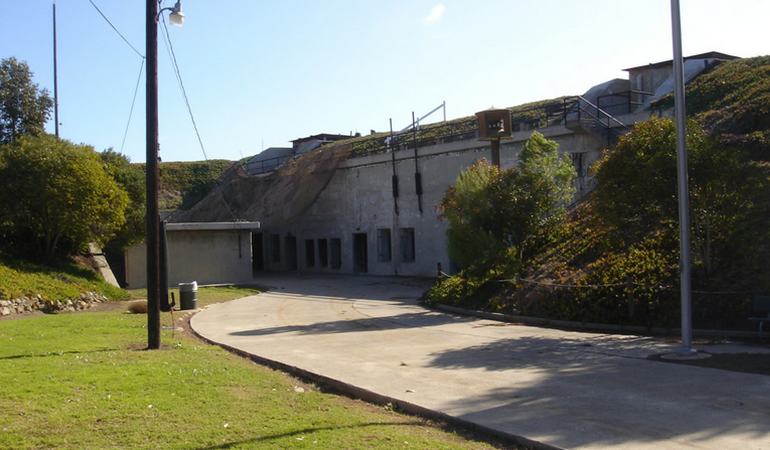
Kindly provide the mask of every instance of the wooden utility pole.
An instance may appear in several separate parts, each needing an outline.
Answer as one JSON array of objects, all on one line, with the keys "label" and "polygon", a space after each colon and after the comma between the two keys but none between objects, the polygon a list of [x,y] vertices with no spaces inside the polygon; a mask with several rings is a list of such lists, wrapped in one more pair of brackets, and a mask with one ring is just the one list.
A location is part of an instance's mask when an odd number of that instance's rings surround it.
[{"label": "wooden utility pole", "polygon": [[146,80],[146,213],[146,245],[147,267],[147,309],[148,349],[160,349],[160,310],[159,306],[160,286],[159,212],[158,203],[158,181],[159,177],[158,160],[158,88],[157,65],[157,32],[158,0],[146,0],[146,59],[147,63]]}]

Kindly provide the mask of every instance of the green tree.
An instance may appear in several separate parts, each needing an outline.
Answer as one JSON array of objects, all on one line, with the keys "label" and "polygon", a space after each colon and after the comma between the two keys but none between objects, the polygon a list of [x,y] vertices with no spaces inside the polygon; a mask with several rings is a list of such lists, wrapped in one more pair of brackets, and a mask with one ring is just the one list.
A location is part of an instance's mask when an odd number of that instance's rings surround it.
[{"label": "green tree", "polygon": [[563,218],[565,206],[574,194],[573,183],[576,173],[568,157],[558,154],[558,145],[535,132],[524,145],[518,167],[503,171],[482,159],[459,175],[454,186],[448,190],[440,205],[441,214],[449,223],[448,237],[450,258],[465,268],[503,254],[508,258],[516,254],[521,261],[542,244],[542,237],[557,226]]},{"label": "green tree", "polygon": [[[738,270],[754,270],[763,265],[762,260],[770,244],[770,234],[767,227],[770,214],[770,181],[767,168],[749,160],[743,152],[718,145],[695,121],[689,121],[687,139],[692,230],[692,247],[696,272],[703,282],[719,272],[723,277]],[[658,250],[675,252],[678,239],[678,217],[676,155],[676,131],[674,123],[669,119],[652,119],[636,125],[632,131],[621,139],[617,147],[602,158],[595,167],[598,187],[594,195],[596,210],[601,221],[612,229],[612,245],[623,248],[644,240],[653,234],[664,232],[668,237],[661,241],[671,243],[671,248]]]},{"label": "green tree", "polygon": [[5,242],[18,243],[25,239],[34,244],[34,248],[39,256],[49,259],[82,249],[89,242],[105,243],[125,222],[125,211],[128,200],[125,192],[104,169],[104,164],[91,147],[73,144],[49,135],[20,137],[10,144],[0,146],[0,177],[3,181],[3,188],[0,192],[0,223],[4,224],[8,238]]},{"label": "green tree", "polygon": [[11,57],[0,60],[0,144],[9,142],[24,134],[38,135],[43,132],[45,123],[50,116],[53,102],[45,89],[40,90],[38,86],[32,80],[33,75],[26,63]]},{"label": "green tree", "polygon": [[145,209],[146,197],[144,172],[139,166],[131,164],[128,157],[111,149],[99,153],[107,171],[113,178],[126,192],[128,196],[128,203],[125,215],[125,223],[108,242],[107,246],[110,250],[121,251],[131,245],[142,240],[145,233]]}]

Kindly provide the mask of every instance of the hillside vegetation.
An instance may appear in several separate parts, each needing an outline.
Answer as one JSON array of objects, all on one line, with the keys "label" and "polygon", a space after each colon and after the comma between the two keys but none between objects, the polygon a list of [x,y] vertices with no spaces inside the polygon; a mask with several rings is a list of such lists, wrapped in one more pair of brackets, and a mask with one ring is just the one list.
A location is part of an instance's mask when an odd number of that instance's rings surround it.
[{"label": "hillside vegetation", "polygon": [[78,298],[83,292],[95,292],[113,300],[128,298],[128,293],[105,282],[100,275],[93,271],[73,264],[61,263],[55,266],[42,265],[29,262],[0,257],[0,298],[11,299],[27,296],[34,296],[39,295],[48,300],[61,300]]},{"label": "hillside vegetation", "polygon": [[[737,147],[747,151],[752,159],[770,161],[770,56],[761,56],[722,63],[709,72],[698,77],[687,86],[686,93],[688,114],[695,117],[711,135],[715,136],[721,143]],[[663,108],[673,106],[673,96],[667,96],[656,105]]]},{"label": "hillside vegetation", "polygon": [[[669,119],[653,119],[639,124],[593,167],[598,184],[596,190],[558,227],[538,232],[548,234],[549,243],[525,262],[523,270],[501,261],[482,261],[435,285],[426,298],[430,301],[527,315],[580,321],[651,326],[677,326],[679,319],[678,223],[677,217],[675,127]],[[688,125],[693,269],[693,310],[695,327],[724,328],[746,328],[752,294],[770,292],[770,172],[767,142],[770,118],[770,57],[725,62],[688,85],[688,111],[692,119]]]},{"label": "hillside vegetation", "polygon": [[[161,210],[188,209],[208,194],[215,185],[217,180],[227,168],[233,165],[233,161],[217,160],[181,162],[160,162],[160,171],[159,205]],[[145,163],[136,163],[131,165],[144,174]]]}]

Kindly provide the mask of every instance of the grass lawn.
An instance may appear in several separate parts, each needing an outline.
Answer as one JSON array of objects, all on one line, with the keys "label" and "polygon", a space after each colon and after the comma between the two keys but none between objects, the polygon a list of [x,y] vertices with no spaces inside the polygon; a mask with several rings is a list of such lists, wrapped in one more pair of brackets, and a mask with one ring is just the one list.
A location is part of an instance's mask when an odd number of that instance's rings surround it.
[{"label": "grass lawn", "polygon": [[[255,287],[229,286],[214,286],[210,287],[198,287],[198,297],[197,306],[201,308],[211,304],[229,300],[258,294],[261,290]],[[147,299],[147,289],[132,289],[127,291],[131,299]],[[180,298],[178,288],[169,289],[169,296],[173,293],[176,300],[176,308],[179,308]]]},{"label": "grass lawn", "polygon": [[[164,349],[155,351],[138,350],[146,344],[146,315],[132,315],[117,310],[36,316],[0,322],[0,448],[321,448],[491,448],[486,444],[467,440],[417,418],[406,416],[358,401],[319,392],[279,372],[256,365],[223,350],[178,333],[172,339],[168,331],[163,332]],[[199,292],[202,304],[254,293],[239,288],[204,288]]]},{"label": "grass lawn", "polygon": [[41,265],[29,262],[0,257],[0,294],[6,298],[16,298],[25,295],[34,295],[39,294],[50,300],[57,300],[77,298],[85,291],[91,291],[100,293],[113,300],[124,299],[128,297],[126,291],[107,284],[97,273],[73,264],[60,264],[55,267]]}]

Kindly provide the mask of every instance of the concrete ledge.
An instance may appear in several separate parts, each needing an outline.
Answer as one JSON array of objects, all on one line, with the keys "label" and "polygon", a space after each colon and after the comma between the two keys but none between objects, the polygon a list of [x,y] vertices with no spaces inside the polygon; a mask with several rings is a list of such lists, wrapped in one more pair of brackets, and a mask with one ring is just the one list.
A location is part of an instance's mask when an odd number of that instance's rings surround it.
[{"label": "concrete ledge", "polygon": [[190,328],[195,336],[207,343],[219,346],[228,351],[239,356],[247,358],[258,364],[287,373],[309,383],[320,386],[326,390],[370,403],[384,406],[389,404],[398,411],[432,420],[441,421],[474,432],[492,437],[504,443],[535,450],[563,450],[562,448],[531,440],[523,436],[513,435],[443,413],[422,407],[406,401],[376,393],[372,391],[294,366],[270,359],[224,344],[208,339],[197,332],[190,322]]},{"label": "concrete ledge", "polygon": [[244,221],[240,222],[170,222],[166,224],[166,231],[207,231],[230,230],[245,230],[260,229],[260,222],[256,221]]},{"label": "concrete ledge", "polygon": [[[664,328],[656,327],[650,328],[639,326],[585,322],[580,322],[497,313],[473,310],[442,304],[425,306],[444,312],[510,323],[517,323],[552,328],[586,331],[599,331],[620,334],[626,334],[643,335],[647,334],[658,335],[672,335],[680,333],[680,328]],[[694,329],[693,334],[698,336],[713,337],[759,338],[759,332],[735,330],[722,330]]]}]

